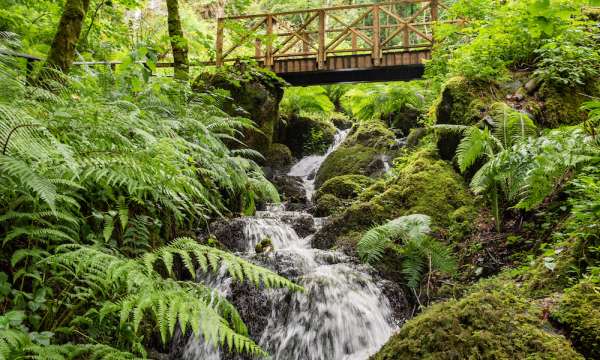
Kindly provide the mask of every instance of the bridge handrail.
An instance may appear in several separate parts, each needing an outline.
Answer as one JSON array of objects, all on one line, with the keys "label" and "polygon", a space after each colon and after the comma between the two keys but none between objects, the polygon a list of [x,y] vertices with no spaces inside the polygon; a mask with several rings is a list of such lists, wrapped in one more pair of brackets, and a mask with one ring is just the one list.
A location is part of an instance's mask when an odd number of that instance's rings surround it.
[{"label": "bridge handrail", "polygon": [[[254,42],[254,58],[268,68],[272,68],[275,60],[286,58],[314,58],[320,68],[324,67],[329,55],[340,53],[348,53],[371,52],[374,65],[378,66],[384,52],[400,50],[406,52],[416,49],[430,49],[433,44],[432,31],[421,31],[417,27],[429,27],[439,22],[439,10],[448,8],[439,0],[399,0],[380,3],[344,5],[321,8],[270,13],[221,17],[217,19],[216,56],[216,65],[220,66],[229,61],[238,59],[230,56],[238,49]],[[234,41],[229,48],[225,48],[225,24],[234,20],[250,20],[251,22],[238,41]],[[405,6],[421,4],[417,11],[407,16],[400,16],[392,9],[386,8],[400,5]],[[353,9],[367,9],[356,18],[342,20],[333,13]],[[296,27],[280,18],[286,16],[300,14],[307,15]],[[341,45],[348,42],[348,36],[352,39],[350,48],[340,49]],[[401,35],[401,47],[392,43]],[[386,15],[387,24],[380,21],[380,14]],[[337,33],[331,41],[325,34]],[[372,24],[367,25],[363,24],[369,18]],[[423,21],[415,21],[420,17],[424,17]],[[289,52],[295,48],[302,48],[294,52]],[[382,33],[386,33],[385,38],[381,39]],[[459,20],[443,22],[463,22]],[[359,42],[365,44],[359,47]],[[261,36],[258,32],[265,32]],[[315,40],[312,35],[317,35]]]}]

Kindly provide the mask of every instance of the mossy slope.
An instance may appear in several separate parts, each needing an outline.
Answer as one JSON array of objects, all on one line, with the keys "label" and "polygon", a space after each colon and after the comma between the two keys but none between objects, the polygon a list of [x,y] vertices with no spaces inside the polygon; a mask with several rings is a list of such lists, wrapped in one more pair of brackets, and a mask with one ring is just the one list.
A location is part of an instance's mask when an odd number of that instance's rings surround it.
[{"label": "mossy slope", "polygon": [[483,289],[470,294],[460,300],[452,300],[434,305],[427,309],[420,315],[407,322],[371,360],[385,360],[436,359],[444,360],[487,359],[584,359],[571,346],[565,338],[553,332],[547,323],[542,320],[542,309],[519,296],[510,287],[506,289],[501,288]]}]

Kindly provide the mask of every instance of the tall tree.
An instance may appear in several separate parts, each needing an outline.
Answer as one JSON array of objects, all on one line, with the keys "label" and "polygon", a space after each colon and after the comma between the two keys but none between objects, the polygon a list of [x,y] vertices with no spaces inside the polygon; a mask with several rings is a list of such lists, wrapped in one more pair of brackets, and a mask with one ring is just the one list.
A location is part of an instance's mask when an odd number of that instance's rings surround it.
[{"label": "tall tree", "polygon": [[172,51],[174,62],[174,74],[176,79],[188,81],[189,77],[188,43],[184,36],[179,11],[178,0],[166,0],[168,15],[168,28]]},{"label": "tall tree", "polygon": [[90,4],[90,0],[66,0],[63,12],[49,53],[47,58],[46,67],[58,69],[64,72],[68,72],[74,60],[75,54],[75,48],[79,39],[83,23]]}]

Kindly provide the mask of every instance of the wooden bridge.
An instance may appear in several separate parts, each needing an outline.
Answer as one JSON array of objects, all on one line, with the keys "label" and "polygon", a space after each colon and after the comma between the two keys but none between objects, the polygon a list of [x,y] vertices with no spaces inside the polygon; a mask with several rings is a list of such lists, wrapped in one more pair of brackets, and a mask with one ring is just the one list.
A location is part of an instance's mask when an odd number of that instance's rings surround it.
[{"label": "wooden bridge", "polygon": [[216,66],[242,59],[254,59],[262,66],[270,69],[294,85],[323,84],[341,82],[406,80],[420,78],[424,70],[423,61],[431,58],[431,51],[433,44],[433,25],[437,22],[462,22],[444,19],[446,7],[439,0],[401,0],[386,3],[351,5],[276,13],[219,18],[217,26]]}]

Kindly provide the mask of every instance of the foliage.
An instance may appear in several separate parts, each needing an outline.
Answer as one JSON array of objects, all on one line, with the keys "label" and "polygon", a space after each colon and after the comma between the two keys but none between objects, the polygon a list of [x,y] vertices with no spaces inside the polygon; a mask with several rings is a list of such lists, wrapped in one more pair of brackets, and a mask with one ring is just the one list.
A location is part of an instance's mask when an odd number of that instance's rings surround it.
[{"label": "foliage", "polygon": [[373,264],[382,259],[385,249],[398,240],[402,242],[400,252],[403,258],[402,263],[402,269],[409,287],[414,288],[418,287],[424,275],[436,270],[446,273],[451,273],[456,270],[456,265],[449,249],[438,241],[428,235],[430,231],[430,219],[427,215],[414,214],[400,217],[390,221],[386,224],[374,227],[365,233],[357,245],[358,256],[364,261]]},{"label": "foliage", "polygon": [[342,99],[342,103],[357,119],[365,121],[370,120],[380,120],[385,119],[403,110],[410,109],[421,111],[425,107],[429,93],[417,82],[404,83],[370,84],[356,86],[346,92]]},{"label": "foliage", "polygon": [[492,206],[492,211],[495,217],[497,231],[501,231],[501,215],[499,191],[503,192],[510,201],[515,197],[515,180],[512,173],[506,172],[500,173],[493,167],[493,160],[507,149],[511,148],[515,144],[528,139],[536,135],[536,128],[532,120],[526,115],[512,109],[504,103],[496,103],[491,106],[490,116],[491,124],[482,129],[476,126],[448,125],[437,125],[436,128],[449,131],[458,131],[464,135],[457,148],[456,157],[461,173],[483,161],[478,170],[473,176],[471,183],[471,189],[478,194],[486,194]]},{"label": "foliage", "polygon": [[260,156],[247,149],[231,150],[224,141],[239,142],[242,130],[252,126],[249,120],[229,116],[219,109],[222,99],[217,93],[193,93],[188,85],[165,78],[150,78],[147,70],[135,61],[147,52],[142,49],[127,60],[116,74],[107,69],[68,78],[52,92],[28,86],[12,60],[0,56],[0,82],[5,84],[0,92],[0,209],[0,238],[3,256],[0,262],[1,306],[10,314],[9,326],[1,329],[0,351],[5,357],[60,358],[86,356],[108,359],[142,357],[155,329],[164,343],[173,335],[175,324],[193,329],[194,333],[232,350],[254,354],[265,354],[247,335],[247,331],[233,306],[224,300],[211,302],[212,290],[203,284],[176,280],[185,268],[194,279],[197,271],[218,271],[223,265],[235,279],[265,286],[298,288],[283,278],[220,250],[202,246],[188,238],[172,239],[204,223],[208,217],[227,213],[245,195],[257,200],[278,200],[277,190],[263,177],[261,169],[252,159]]},{"label": "foliage", "polygon": [[600,62],[600,47],[594,39],[590,32],[580,28],[576,28],[567,30],[556,37],[545,40],[540,48],[535,50],[535,53],[538,57],[537,62],[537,67],[534,73],[539,79],[557,87],[565,86],[569,87],[584,86],[600,75],[597,64]]},{"label": "foliage", "polygon": [[[450,10],[453,17],[462,17],[468,19],[467,24],[442,24],[436,33],[437,44],[433,56],[434,60],[428,65],[428,77],[439,79],[449,76],[463,75],[470,80],[485,82],[491,82],[507,78],[508,70],[535,64],[537,59],[542,59],[541,67],[548,77],[560,76],[555,70],[562,71],[558,65],[560,61],[546,60],[537,56],[543,52],[551,51],[552,43],[566,41],[560,51],[563,62],[573,57],[566,51],[577,46],[577,40],[561,35],[573,28],[580,32],[589,31],[581,11],[582,6],[595,2],[586,0],[566,0],[546,1],[542,0],[510,1],[499,4],[494,1],[481,0],[475,2],[457,1]],[[595,55],[586,55],[580,64],[588,63]]]},{"label": "foliage", "polygon": [[296,115],[299,116],[320,116],[327,118],[332,114],[335,108],[328,96],[326,90],[320,86],[311,86],[309,87],[290,87],[286,88],[283,99],[280,104],[280,108],[281,112],[289,117]]}]

